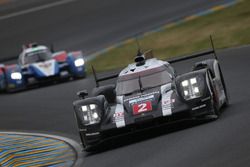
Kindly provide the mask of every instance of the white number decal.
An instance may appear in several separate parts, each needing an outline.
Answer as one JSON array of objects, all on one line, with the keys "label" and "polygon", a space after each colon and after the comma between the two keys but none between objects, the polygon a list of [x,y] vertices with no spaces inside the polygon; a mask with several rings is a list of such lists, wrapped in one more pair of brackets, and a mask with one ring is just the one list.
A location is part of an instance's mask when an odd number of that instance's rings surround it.
[{"label": "white number decal", "polygon": [[143,104],[139,104],[138,107],[139,108],[138,110],[139,114],[140,112],[144,112],[148,110],[147,107],[147,103],[141,103]]}]

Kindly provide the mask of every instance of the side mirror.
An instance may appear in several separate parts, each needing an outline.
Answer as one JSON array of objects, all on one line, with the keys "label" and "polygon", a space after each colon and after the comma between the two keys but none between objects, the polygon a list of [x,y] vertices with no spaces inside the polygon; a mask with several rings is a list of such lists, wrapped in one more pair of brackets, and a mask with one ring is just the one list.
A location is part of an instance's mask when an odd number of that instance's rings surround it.
[{"label": "side mirror", "polygon": [[77,96],[81,99],[85,99],[86,96],[88,96],[88,94],[87,90],[83,90],[78,92],[77,91]]}]

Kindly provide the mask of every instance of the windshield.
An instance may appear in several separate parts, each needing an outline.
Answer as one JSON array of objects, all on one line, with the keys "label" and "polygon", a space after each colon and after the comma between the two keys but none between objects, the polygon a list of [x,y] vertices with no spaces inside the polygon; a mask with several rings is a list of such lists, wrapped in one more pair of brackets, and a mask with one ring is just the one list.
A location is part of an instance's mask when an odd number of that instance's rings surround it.
[{"label": "windshield", "polygon": [[134,92],[147,89],[163,85],[172,81],[171,77],[167,70],[166,70],[155,73],[146,75],[139,75],[136,77],[132,79],[126,80],[118,80],[116,88],[117,95],[124,95],[134,93]]},{"label": "windshield", "polygon": [[28,64],[32,63],[45,61],[51,59],[52,55],[51,57],[51,52],[47,50],[38,50],[40,51],[29,52],[31,53],[26,53],[23,58],[23,60],[21,60],[22,64]]},{"label": "windshield", "polygon": [[116,90],[117,94],[120,95],[132,93],[138,91],[140,91],[140,87],[139,80],[137,77],[136,79],[134,79],[123,81],[117,83]]}]

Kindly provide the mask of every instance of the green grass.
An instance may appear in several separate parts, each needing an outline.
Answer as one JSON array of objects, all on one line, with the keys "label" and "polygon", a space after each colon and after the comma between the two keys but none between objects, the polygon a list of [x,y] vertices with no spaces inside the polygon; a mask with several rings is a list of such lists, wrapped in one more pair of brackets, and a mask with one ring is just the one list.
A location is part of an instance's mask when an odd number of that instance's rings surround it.
[{"label": "green grass", "polygon": [[[162,31],[149,34],[139,40],[140,44],[144,50],[153,49],[154,56],[161,59],[168,59],[180,55],[184,55],[210,48],[209,35],[212,34],[216,48],[224,48],[242,45],[250,43],[250,0],[245,0],[231,7],[221,10],[209,15],[200,17],[166,29]],[[105,71],[123,67],[132,62],[137,51],[137,46],[135,41],[131,41],[121,46],[113,49],[88,62],[89,66],[91,64],[99,71]],[[88,71],[90,71],[90,67],[88,67]]]}]

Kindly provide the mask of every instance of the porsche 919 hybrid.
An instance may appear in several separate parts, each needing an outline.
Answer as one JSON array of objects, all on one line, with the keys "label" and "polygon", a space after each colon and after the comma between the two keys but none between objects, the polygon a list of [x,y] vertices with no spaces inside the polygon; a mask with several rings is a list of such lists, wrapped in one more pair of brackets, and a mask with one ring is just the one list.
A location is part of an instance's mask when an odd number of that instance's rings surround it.
[{"label": "porsche 919 hybrid", "polygon": [[[214,50],[209,51],[169,61],[163,61],[152,57],[152,54],[146,53],[143,54],[139,52],[135,59],[134,63],[130,64],[117,75],[107,76],[109,77],[98,78],[93,68],[93,70],[96,81],[97,87],[93,89],[92,97],[85,97],[89,94],[84,90],[77,93],[80,99],[74,102],[74,108],[76,117],[83,146],[86,151],[90,151],[104,141],[113,137],[161,124],[165,124],[177,120],[192,118],[207,118],[216,119],[220,114],[220,110],[222,106],[227,105],[228,100],[225,83],[216,54],[214,59],[209,59],[196,63],[190,72],[178,76],[171,64],[177,62],[192,58],[198,57],[209,54],[215,54]],[[112,85],[99,86],[99,82],[117,77],[116,84]]]}]

